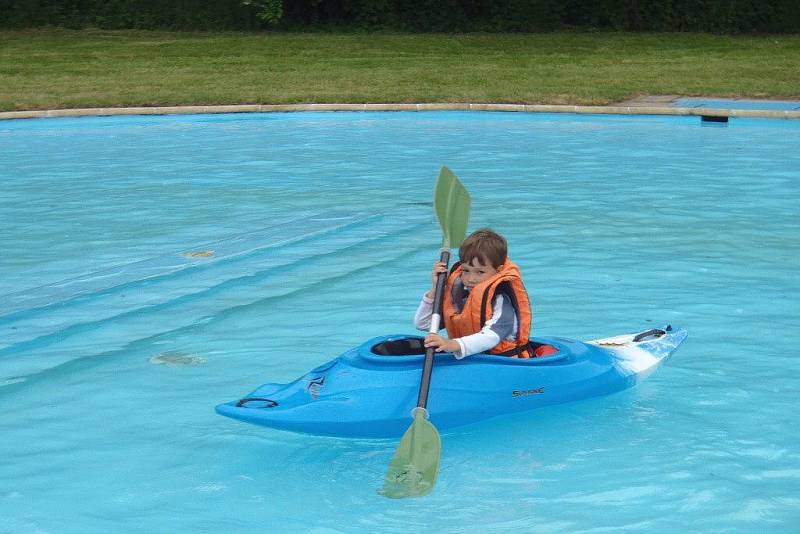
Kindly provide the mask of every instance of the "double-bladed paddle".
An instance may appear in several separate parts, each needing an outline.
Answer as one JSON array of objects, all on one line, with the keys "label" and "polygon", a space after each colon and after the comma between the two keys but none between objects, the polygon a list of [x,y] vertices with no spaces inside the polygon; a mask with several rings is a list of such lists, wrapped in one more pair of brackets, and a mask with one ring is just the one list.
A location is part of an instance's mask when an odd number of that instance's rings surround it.
[{"label": "double-bladed paddle", "polygon": [[[431,347],[426,349],[417,405],[412,411],[413,421],[403,436],[386,473],[381,494],[392,499],[426,495],[432,490],[438,474],[441,452],[441,440],[437,430],[428,418],[427,403],[435,349]],[[470,197],[460,180],[446,167],[442,167],[436,182],[434,197],[434,208],[443,233],[440,261],[448,265],[450,257],[450,249],[460,246],[465,237],[469,215]],[[439,273],[437,278],[429,333],[438,333],[441,322],[441,307],[447,273]]]}]

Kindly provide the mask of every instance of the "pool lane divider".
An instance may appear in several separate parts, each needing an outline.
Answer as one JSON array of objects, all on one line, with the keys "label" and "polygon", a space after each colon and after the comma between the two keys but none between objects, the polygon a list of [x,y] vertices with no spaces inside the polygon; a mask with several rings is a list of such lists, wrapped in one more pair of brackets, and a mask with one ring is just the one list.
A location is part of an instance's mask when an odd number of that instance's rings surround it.
[{"label": "pool lane divider", "polygon": [[[307,217],[224,241],[188,248],[192,251],[216,250],[221,256],[185,257],[175,253],[100,272],[96,278],[91,275],[72,279],[74,294],[60,292],[71,284],[53,284],[40,288],[39,293],[58,288],[58,298],[32,294],[33,307],[0,316],[0,386],[13,383],[77,359],[123,349],[132,343],[186,328],[204,324],[234,309],[297,293],[322,283],[329,283],[388,260],[395,261],[421,249],[420,233],[430,226],[430,216],[394,215],[358,213]],[[376,260],[375,249],[386,250],[385,242],[393,243],[389,254]]]},{"label": "pool lane divider", "polygon": [[89,108],[0,112],[0,120],[67,117],[141,115],[217,114],[223,113],[307,112],[312,111],[485,111],[508,112],[634,115],[709,116],[724,116],[742,118],[800,119],[800,110],[746,109],[671,106],[663,105],[618,105],[596,106],[570,105],[473,103],[447,103],[327,104],[315,104],[278,104],[145,107]]}]

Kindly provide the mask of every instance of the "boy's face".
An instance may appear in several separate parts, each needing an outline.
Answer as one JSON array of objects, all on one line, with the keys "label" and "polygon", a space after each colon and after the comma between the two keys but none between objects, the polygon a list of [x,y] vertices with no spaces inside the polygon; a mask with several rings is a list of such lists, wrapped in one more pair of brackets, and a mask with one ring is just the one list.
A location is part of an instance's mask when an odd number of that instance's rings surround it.
[{"label": "boy's face", "polygon": [[489,278],[497,273],[497,269],[490,264],[483,264],[475,256],[470,263],[471,264],[462,263],[461,268],[462,271],[460,277],[465,289],[470,290],[479,283]]}]

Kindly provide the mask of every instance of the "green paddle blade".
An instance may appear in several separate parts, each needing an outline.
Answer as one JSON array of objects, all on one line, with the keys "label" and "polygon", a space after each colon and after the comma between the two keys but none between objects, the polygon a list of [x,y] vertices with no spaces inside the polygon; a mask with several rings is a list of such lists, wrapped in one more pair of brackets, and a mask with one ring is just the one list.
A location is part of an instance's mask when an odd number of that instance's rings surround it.
[{"label": "green paddle blade", "polygon": [[443,248],[449,249],[460,246],[465,238],[470,208],[470,195],[458,178],[447,167],[443,166],[437,179],[435,188],[434,199],[435,211],[443,232]]},{"label": "green paddle blade", "polygon": [[388,468],[383,489],[378,492],[389,498],[402,498],[426,495],[432,490],[438,475],[441,450],[441,442],[438,430],[427,420],[424,409],[416,409],[414,415],[413,422],[402,438],[397,450]]}]

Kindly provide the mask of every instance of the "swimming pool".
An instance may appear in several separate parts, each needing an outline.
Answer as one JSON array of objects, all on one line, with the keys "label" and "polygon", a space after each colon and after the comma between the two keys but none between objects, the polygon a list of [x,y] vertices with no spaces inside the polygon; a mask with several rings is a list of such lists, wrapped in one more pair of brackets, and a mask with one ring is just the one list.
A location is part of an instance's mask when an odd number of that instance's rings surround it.
[{"label": "swimming pool", "polygon": [[[800,122],[734,118],[726,127],[704,127],[698,117],[594,116],[468,112],[318,113],[58,119],[0,122],[0,246],[0,409],[0,532],[253,532],[406,532],[414,528],[438,532],[577,532],[593,530],[793,531],[800,521],[800,432],[796,423],[798,320]],[[534,300],[534,332],[585,339],[606,336],[670,322],[688,328],[690,337],[669,363],[637,388],[618,395],[495,420],[444,434],[441,472],[435,492],[424,499],[395,502],[376,495],[397,440],[345,440],[296,435],[242,424],[214,415],[213,407],[267,381],[286,382],[371,336],[407,331],[440,242],[429,201],[440,164],[450,165],[473,194],[472,228],[488,224],[506,235]]]}]

